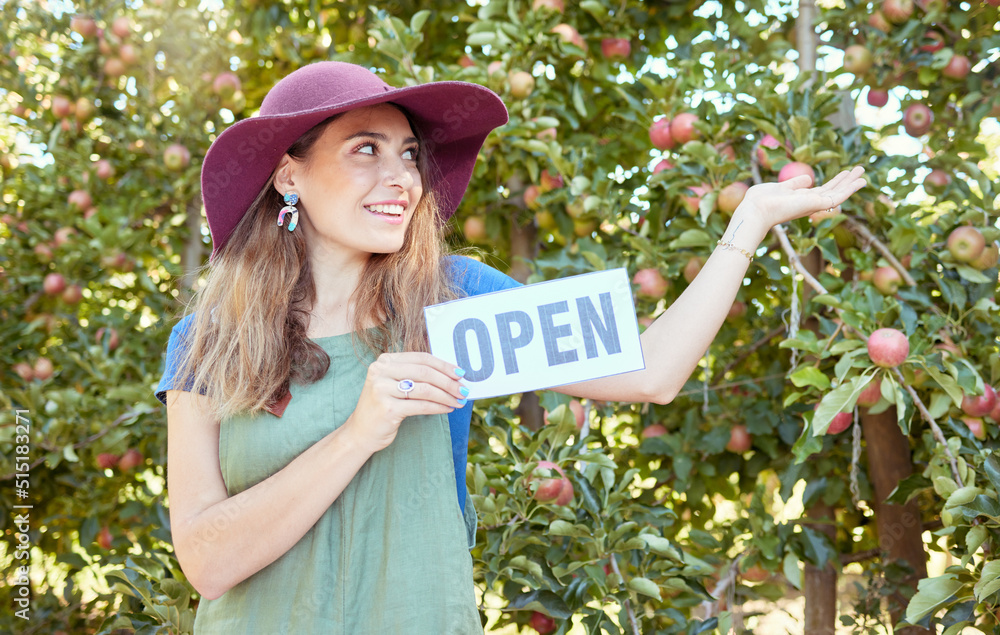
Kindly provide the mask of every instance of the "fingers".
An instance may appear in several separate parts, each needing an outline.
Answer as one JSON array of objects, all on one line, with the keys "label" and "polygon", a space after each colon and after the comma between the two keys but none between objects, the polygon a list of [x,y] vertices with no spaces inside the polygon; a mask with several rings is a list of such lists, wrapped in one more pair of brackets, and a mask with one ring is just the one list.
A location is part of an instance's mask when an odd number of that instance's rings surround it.
[{"label": "fingers", "polygon": [[[470,393],[458,379],[459,375],[455,366],[425,353],[399,353],[381,355],[369,368],[369,380],[381,390],[393,397],[401,399],[431,401],[453,408],[465,405],[465,398]],[[399,382],[404,379],[412,381],[414,387],[408,392],[404,393],[399,387]]]}]

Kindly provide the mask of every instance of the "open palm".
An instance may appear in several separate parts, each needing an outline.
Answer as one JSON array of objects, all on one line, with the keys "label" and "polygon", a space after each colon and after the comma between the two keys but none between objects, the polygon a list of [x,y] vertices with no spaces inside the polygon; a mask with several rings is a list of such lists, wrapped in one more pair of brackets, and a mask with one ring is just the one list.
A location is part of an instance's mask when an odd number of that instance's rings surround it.
[{"label": "open palm", "polygon": [[756,184],[747,191],[744,202],[753,206],[767,226],[772,226],[817,212],[837,207],[868,183],[863,177],[864,169],[859,166],[847,171],[841,172],[824,184],[809,188],[810,176],[801,175],[783,182],[773,182]]}]

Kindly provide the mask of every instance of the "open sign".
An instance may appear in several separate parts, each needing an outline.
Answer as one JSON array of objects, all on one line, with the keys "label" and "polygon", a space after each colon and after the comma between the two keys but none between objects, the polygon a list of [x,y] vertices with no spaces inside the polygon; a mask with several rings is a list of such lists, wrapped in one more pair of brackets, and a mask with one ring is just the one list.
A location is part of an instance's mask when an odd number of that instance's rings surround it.
[{"label": "open sign", "polygon": [[643,369],[644,363],[628,274],[624,268],[580,275],[462,299],[424,307],[431,353],[464,369],[470,399],[489,397],[551,387]]}]

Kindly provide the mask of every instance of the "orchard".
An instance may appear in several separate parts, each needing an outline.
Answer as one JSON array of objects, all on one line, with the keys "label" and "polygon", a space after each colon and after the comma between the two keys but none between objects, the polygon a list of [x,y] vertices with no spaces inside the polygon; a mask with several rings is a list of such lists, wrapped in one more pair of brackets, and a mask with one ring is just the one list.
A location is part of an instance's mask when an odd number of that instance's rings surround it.
[{"label": "orchard", "polygon": [[511,120],[487,139],[463,203],[448,227],[448,242],[528,283],[623,266],[632,280],[638,320],[645,325],[679,297],[701,269],[749,186],[808,173],[820,184],[849,166],[864,165],[869,185],[840,207],[778,228],[760,245],[728,319],[684,389],[669,405],[579,402],[546,390],[475,403],[467,481],[478,515],[474,580],[486,633],[679,633],[781,632],[765,620],[787,610],[801,633],[988,633],[1000,628],[1000,308],[997,303],[1000,175],[1000,15],[995,0],[814,3],[514,0],[366,3],[244,0],[57,3],[13,0],[0,4],[0,292],[0,401],[0,563],[5,577],[0,631],[16,633],[190,633],[198,600],[172,553],[166,491],[166,411],[153,396],[171,330],[212,249],[200,205],[200,166],[212,139],[233,122],[250,116],[274,81],[306,63],[333,58],[371,66],[397,87],[441,79],[477,82],[499,93]]}]

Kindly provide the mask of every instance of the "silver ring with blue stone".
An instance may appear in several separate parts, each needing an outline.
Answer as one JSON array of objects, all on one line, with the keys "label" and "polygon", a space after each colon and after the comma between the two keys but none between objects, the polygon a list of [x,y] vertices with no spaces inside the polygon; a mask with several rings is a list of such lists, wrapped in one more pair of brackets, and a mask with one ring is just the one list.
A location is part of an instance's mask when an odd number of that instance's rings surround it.
[{"label": "silver ring with blue stone", "polygon": [[404,398],[408,398],[410,392],[415,388],[415,384],[412,380],[406,379],[402,379],[398,384],[398,389],[404,394]]}]

